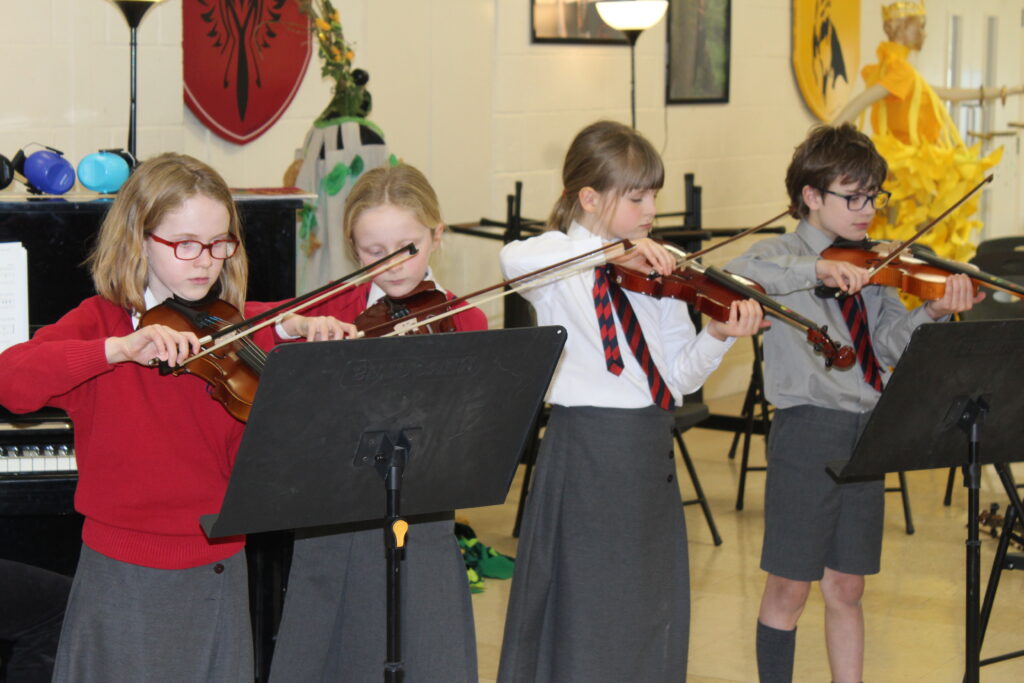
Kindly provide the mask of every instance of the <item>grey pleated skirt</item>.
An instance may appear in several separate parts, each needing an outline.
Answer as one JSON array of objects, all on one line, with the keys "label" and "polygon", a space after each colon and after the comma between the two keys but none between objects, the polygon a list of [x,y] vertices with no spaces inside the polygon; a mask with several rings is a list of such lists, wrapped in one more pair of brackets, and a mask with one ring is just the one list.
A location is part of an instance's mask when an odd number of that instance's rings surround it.
[{"label": "grey pleated skirt", "polygon": [[53,680],[59,683],[165,683],[199,682],[250,683],[254,680],[253,653],[245,553],[241,552],[221,562],[185,570],[160,570],[129,564],[106,557],[83,545],[63,624]]},{"label": "grey pleated skirt", "polygon": [[[341,533],[301,532],[296,539],[284,610],[271,667],[271,683],[381,682],[386,655],[386,561],[382,529],[378,528]],[[401,650],[406,683],[474,683],[478,680],[474,624],[466,570],[454,533],[454,521],[448,519],[441,521],[411,522],[401,574]]]},{"label": "grey pleated skirt", "polygon": [[685,523],[673,459],[672,414],[654,407],[637,410],[554,406],[538,457],[536,475],[527,503],[508,610],[498,680],[502,683],[601,683],[685,681],[689,627],[689,576]]}]

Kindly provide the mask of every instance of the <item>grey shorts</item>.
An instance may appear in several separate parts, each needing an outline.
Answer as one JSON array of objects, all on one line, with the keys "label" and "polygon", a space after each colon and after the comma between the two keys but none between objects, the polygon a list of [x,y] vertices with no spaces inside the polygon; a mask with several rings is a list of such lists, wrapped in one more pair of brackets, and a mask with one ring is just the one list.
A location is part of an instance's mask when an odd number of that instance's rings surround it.
[{"label": "grey shorts", "polygon": [[768,464],[765,494],[765,528],[761,568],[774,575],[798,581],[820,581],[825,567],[848,574],[865,575],[879,572],[884,512],[884,479],[838,485],[825,470],[827,462],[849,458],[870,413],[859,414],[810,406],[798,406],[775,411],[768,442]]}]

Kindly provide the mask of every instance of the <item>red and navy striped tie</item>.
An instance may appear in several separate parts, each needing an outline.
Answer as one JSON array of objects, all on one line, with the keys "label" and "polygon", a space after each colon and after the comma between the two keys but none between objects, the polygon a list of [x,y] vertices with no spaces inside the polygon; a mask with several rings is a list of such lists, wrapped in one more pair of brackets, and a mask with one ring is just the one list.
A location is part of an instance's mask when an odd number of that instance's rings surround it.
[{"label": "red and navy striped tie", "polygon": [[877,391],[881,392],[883,387],[881,379],[881,368],[874,353],[868,328],[864,302],[862,296],[859,293],[843,298],[840,304],[844,319],[850,332],[859,364],[863,371],[863,380]]},{"label": "red and navy striped tie", "polygon": [[597,267],[595,271],[595,280],[593,290],[594,301],[605,358],[608,371],[618,376],[622,373],[624,366],[618,344],[609,289],[609,279],[603,267]]},{"label": "red and navy striped tie", "polygon": [[613,304],[627,338],[630,349],[645,373],[654,403],[664,410],[671,410],[675,408],[675,402],[653,360],[632,307],[624,292],[606,272],[604,268],[595,268],[594,298],[608,370],[618,376],[622,371],[623,365],[618,345],[616,331],[609,301]]}]

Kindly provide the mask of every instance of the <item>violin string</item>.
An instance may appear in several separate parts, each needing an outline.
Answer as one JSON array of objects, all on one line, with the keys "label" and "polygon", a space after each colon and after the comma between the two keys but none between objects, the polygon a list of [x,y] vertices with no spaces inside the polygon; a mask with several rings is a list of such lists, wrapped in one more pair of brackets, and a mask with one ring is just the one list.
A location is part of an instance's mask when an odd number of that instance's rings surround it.
[{"label": "violin string", "polygon": [[[251,340],[248,336],[239,340],[238,356],[260,375],[265,365],[267,355],[265,351]],[[206,314],[202,319],[204,322],[201,329],[206,329],[212,327],[217,330],[225,329],[233,323],[220,317],[210,314]]]}]

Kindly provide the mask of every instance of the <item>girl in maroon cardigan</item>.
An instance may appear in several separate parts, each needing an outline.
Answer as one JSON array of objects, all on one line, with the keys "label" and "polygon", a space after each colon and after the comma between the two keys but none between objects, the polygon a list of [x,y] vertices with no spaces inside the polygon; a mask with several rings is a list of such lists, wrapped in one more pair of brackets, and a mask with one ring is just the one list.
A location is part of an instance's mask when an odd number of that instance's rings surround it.
[{"label": "girl in maroon cardigan", "polygon": [[[380,521],[361,524],[298,531],[286,600],[271,670],[272,683],[379,680],[386,657],[385,592],[386,565]],[[410,518],[403,573],[401,653],[409,681],[474,682],[478,681],[473,616],[465,567],[454,534],[453,513]],[[429,256],[439,246],[444,228],[436,194],[422,173],[409,165],[371,169],[355,183],[345,203],[344,226],[346,241],[360,264],[368,264],[411,243],[418,247],[417,255],[374,279],[328,301],[318,311],[348,322],[385,295],[401,299],[429,279],[439,288],[429,270]],[[486,329],[486,318],[480,309],[463,305],[463,310],[452,317],[458,332]]]},{"label": "girl in maroon cardigan", "polygon": [[[238,216],[227,185],[212,168],[188,156],[164,154],[142,164],[121,189],[102,225],[89,264],[97,293],[28,341],[0,353],[0,404],[15,412],[28,412],[49,404],[65,410],[73,420],[79,477],[74,506],[84,517],[82,553],[71,592],[57,656],[54,681],[253,681],[253,667],[243,535],[209,541],[198,526],[199,515],[218,512],[244,426],[209,396],[206,382],[192,375],[166,376],[147,366],[155,358],[173,366],[200,349],[196,335],[160,325],[137,326],[142,313],[173,295],[195,302],[218,290],[220,297],[251,315],[256,307],[245,305],[247,265]],[[347,328],[336,320],[295,315],[281,323],[282,334],[320,339],[344,337]],[[273,332],[256,334],[256,342],[266,348],[273,344]]]}]

